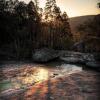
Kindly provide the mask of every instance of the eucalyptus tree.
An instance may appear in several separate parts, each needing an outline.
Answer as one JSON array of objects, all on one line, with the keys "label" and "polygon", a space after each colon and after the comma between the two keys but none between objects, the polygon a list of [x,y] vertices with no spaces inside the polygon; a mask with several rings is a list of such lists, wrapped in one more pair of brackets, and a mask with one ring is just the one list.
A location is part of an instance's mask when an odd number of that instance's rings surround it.
[{"label": "eucalyptus tree", "polygon": [[48,20],[46,21],[52,20],[53,16],[52,13],[53,15],[53,9],[56,5],[56,1],[54,0],[46,0],[45,8],[44,12],[45,14],[45,20]]},{"label": "eucalyptus tree", "polygon": [[37,41],[37,37],[39,29],[40,19],[40,17],[37,10],[35,5],[34,2],[30,1],[28,5],[27,4],[28,12],[28,21],[29,19],[28,23],[29,27],[30,39],[31,43],[35,44],[34,45],[35,47],[36,43],[35,42]]},{"label": "eucalyptus tree", "polygon": [[37,12],[39,9],[39,0],[34,0],[34,4],[36,8]]},{"label": "eucalyptus tree", "polygon": [[71,31],[69,23],[69,19],[67,13],[65,11],[62,15],[62,20],[64,28],[64,33],[63,34],[67,35],[71,35]]}]

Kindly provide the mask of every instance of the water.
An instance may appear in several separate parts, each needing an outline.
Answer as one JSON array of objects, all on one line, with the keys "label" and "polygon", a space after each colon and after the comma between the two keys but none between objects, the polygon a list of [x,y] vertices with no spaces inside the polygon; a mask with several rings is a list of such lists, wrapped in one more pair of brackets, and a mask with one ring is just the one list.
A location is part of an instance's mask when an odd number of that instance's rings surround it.
[{"label": "water", "polygon": [[82,67],[80,67],[76,65],[66,64],[62,62],[50,62],[52,63],[42,64],[31,64],[33,63],[28,64],[24,63],[18,64],[14,63],[16,64],[11,64],[3,65],[2,72],[0,72],[0,73],[2,77],[0,77],[0,89],[1,93],[3,93],[13,90],[13,91],[15,90],[22,89],[26,89],[31,86],[37,84],[38,84],[49,79],[54,79],[60,77],[67,76],[73,73],[77,73],[82,71]]}]

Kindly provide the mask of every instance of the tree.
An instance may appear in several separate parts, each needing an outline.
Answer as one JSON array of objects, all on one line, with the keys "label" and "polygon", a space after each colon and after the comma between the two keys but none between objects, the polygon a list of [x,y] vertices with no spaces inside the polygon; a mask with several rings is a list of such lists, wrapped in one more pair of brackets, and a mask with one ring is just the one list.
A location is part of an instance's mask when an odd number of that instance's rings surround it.
[{"label": "tree", "polygon": [[5,4],[6,6],[6,1],[4,0],[0,0],[0,13],[4,11],[6,7]]},{"label": "tree", "polygon": [[61,12],[60,8],[55,5],[53,9],[53,11],[52,16],[53,14],[54,19],[61,20]]},{"label": "tree", "polygon": [[15,4],[16,5],[20,2],[17,0],[0,0],[0,12],[6,11],[4,12],[9,12],[13,13],[14,11]]},{"label": "tree", "polygon": [[52,13],[53,15],[53,10],[56,5],[56,1],[54,0],[48,0],[46,1],[45,10],[45,20],[50,21],[48,20],[52,20],[53,16]]},{"label": "tree", "polygon": [[34,4],[36,8],[37,12],[39,9],[39,0],[34,0]]},{"label": "tree", "polygon": [[[28,23],[29,27],[30,39],[31,43],[35,42],[34,43],[34,45],[37,40],[37,35],[39,30],[39,26],[40,18],[38,13],[34,4],[34,2],[30,1],[28,5],[27,4],[28,10],[28,18],[29,22],[28,20],[29,25]],[[38,29],[37,30],[37,28],[38,28]]]},{"label": "tree", "polygon": [[19,17],[23,17],[21,18],[27,17],[27,8],[25,3],[24,2],[20,2],[15,6],[14,10],[15,8],[15,13],[17,13]]},{"label": "tree", "polygon": [[66,12],[65,11],[62,15],[62,19],[64,26],[63,24],[64,28],[64,34],[71,36],[69,35],[71,35],[71,31],[69,23],[69,20]]}]

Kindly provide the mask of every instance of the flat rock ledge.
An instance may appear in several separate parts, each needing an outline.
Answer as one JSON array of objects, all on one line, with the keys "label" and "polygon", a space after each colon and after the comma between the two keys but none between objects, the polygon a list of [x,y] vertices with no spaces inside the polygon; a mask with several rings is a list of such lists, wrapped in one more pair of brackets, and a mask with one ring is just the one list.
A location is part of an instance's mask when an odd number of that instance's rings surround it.
[{"label": "flat rock ledge", "polygon": [[69,63],[80,63],[93,62],[95,61],[95,58],[93,54],[87,53],[74,52],[64,51],[66,52],[62,51],[60,53],[60,59],[65,61]]}]

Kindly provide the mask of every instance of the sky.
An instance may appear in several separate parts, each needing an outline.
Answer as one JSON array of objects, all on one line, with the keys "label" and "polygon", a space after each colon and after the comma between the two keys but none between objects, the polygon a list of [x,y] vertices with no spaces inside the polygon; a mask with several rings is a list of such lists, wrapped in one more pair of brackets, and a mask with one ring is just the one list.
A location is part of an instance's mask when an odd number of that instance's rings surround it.
[{"label": "sky", "polygon": [[[81,16],[88,15],[95,15],[99,13],[100,13],[100,11],[97,6],[97,4],[100,0],[56,0],[57,4],[61,9],[61,11],[66,11],[69,17]],[[43,8],[45,5],[45,0],[39,0],[40,4],[40,8],[41,6]],[[31,0],[23,0],[27,3]]]}]

